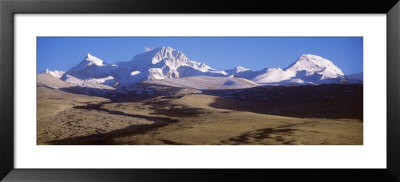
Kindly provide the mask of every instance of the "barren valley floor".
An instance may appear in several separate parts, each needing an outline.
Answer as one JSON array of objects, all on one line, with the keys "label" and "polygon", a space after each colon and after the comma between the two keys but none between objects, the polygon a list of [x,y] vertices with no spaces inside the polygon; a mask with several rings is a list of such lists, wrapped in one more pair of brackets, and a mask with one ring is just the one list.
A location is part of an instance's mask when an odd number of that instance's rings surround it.
[{"label": "barren valley floor", "polygon": [[[338,117],[331,115],[324,117],[303,114],[295,117],[289,112],[291,107],[285,107],[290,116],[280,116],[274,113],[262,112],[262,108],[257,110],[248,109],[250,104],[222,97],[217,94],[207,94],[196,92],[190,89],[183,89],[175,94],[167,95],[159,95],[138,100],[119,102],[104,98],[64,92],[59,90],[38,86],[37,144],[42,145],[55,144],[68,145],[72,144],[85,145],[99,144],[134,145],[264,145],[363,145],[362,96],[361,94],[361,117],[355,117],[351,114]],[[327,105],[337,104],[327,100]],[[310,105],[304,104],[305,108],[310,109]]]}]

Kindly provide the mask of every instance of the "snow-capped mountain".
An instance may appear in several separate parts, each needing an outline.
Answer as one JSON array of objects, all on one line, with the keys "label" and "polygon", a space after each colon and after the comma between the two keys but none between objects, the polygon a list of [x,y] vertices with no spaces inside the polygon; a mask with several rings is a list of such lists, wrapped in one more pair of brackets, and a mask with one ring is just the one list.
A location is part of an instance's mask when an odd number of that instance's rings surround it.
[{"label": "snow-capped mountain", "polygon": [[43,74],[48,74],[53,76],[57,78],[61,78],[64,74],[66,72],[57,70],[52,71],[48,69],[45,69],[45,70],[40,73]]},{"label": "snow-capped mountain", "polygon": [[[191,60],[181,52],[170,47],[161,47],[136,55],[131,61],[108,64],[99,58],[89,54],[78,64],[65,72],[45,70],[44,73],[50,74],[69,83],[81,86],[90,85],[89,83],[123,87],[142,81],[160,80],[167,79],[171,82],[177,78],[197,76],[220,77],[224,77],[233,76],[245,79],[254,85],[263,84],[314,84],[345,83],[360,83],[360,81],[354,81],[357,75],[351,76],[345,76],[340,68],[330,61],[317,55],[305,54],[301,56],[293,63],[284,69],[278,68],[266,68],[256,71],[240,66],[231,69],[220,71],[214,69],[204,63]],[[231,83],[227,82],[228,86]]]},{"label": "snow-capped mountain", "polygon": [[317,84],[336,83],[340,83],[344,76],[343,72],[336,66],[330,61],[319,56],[315,55],[308,54],[304,54],[285,69],[277,68],[266,68],[262,70],[258,71],[253,71],[249,70],[245,71],[235,74],[236,76],[246,78],[254,82],[261,84]]},{"label": "snow-capped mountain", "polygon": [[269,69],[265,69],[265,72],[255,76],[254,78],[251,78],[251,80],[257,83],[275,83],[290,79],[296,75],[294,71],[287,71],[283,70],[280,68],[267,68]]},{"label": "snow-capped mountain", "polygon": [[287,68],[286,67],[285,71],[294,72],[296,73],[296,77],[305,81],[317,81],[317,82],[321,80],[330,79],[343,78],[344,75],[341,69],[340,69],[330,61],[319,56],[308,54],[304,54],[294,63]]},{"label": "snow-capped mountain", "polygon": [[242,67],[243,66],[237,66],[237,67],[230,69],[224,71],[229,75],[234,75],[241,72],[245,72],[250,70],[250,69]]},{"label": "snow-capped mountain", "polygon": [[147,52],[145,52],[134,57],[131,61],[117,64],[121,68],[117,71],[123,75],[118,76],[114,76],[124,85],[130,84],[145,80],[167,79],[201,75],[214,76],[223,76],[227,74],[223,71],[217,71],[213,69],[204,63],[193,61],[188,58],[180,51],[174,49],[170,47],[159,47]]},{"label": "snow-capped mountain", "polygon": [[88,53],[84,59],[77,65],[73,67],[65,72],[65,76],[61,78],[66,80],[66,75],[70,75],[76,77],[80,79],[96,79],[109,78],[109,76],[111,76],[113,70],[115,70],[115,66],[107,64],[102,60]]},{"label": "snow-capped mountain", "polygon": [[169,47],[159,47],[147,52],[135,56],[131,61],[125,62],[121,62],[111,65],[96,57],[88,54],[84,60],[66,72],[66,75],[70,75],[80,79],[90,80],[97,83],[102,83],[108,85],[112,85],[117,81],[122,85],[127,85],[146,80],[176,78],[201,75],[214,76],[223,76],[227,74],[223,71],[217,71],[206,65],[206,64],[190,60],[181,52]]},{"label": "snow-capped mountain", "polygon": [[331,78],[335,78],[339,75],[343,76],[344,75],[342,71],[330,61],[319,56],[315,55],[307,54],[303,54],[298,60],[291,65],[286,68],[285,71],[306,71],[307,75],[311,75],[317,73],[325,76]]}]

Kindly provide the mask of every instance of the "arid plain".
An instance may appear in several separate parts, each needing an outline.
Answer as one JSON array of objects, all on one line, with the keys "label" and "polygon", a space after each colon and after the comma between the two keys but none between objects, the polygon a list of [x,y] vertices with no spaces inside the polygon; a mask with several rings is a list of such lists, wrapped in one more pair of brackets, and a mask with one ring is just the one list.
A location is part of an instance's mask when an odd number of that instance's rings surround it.
[{"label": "arid plain", "polygon": [[52,80],[50,84],[55,85],[60,89],[51,88],[41,83],[38,74],[37,95],[37,145],[91,145],[95,144],[120,145],[261,145],[363,145],[363,86],[355,84],[342,84],[291,86],[263,86],[240,89],[200,89],[176,87],[171,86],[164,82],[144,82],[136,84],[135,88],[141,88],[140,92],[134,91],[121,94],[109,94],[104,98],[100,93],[90,97],[90,91],[82,95],[69,85],[58,80]]}]

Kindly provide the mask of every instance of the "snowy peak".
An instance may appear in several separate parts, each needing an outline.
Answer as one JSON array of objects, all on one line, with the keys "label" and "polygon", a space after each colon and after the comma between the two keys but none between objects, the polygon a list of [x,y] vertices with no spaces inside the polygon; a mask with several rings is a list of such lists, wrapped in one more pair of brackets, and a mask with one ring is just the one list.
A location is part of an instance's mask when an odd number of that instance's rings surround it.
[{"label": "snowy peak", "polygon": [[286,67],[285,71],[300,71],[315,72],[319,72],[328,69],[340,75],[344,75],[342,71],[330,61],[319,56],[310,54],[303,54],[298,60],[287,68]]},{"label": "snowy peak", "polygon": [[187,62],[189,61],[187,57],[181,52],[174,49],[170,47],[161,47],[156,49],[157,53],[153,56],[152,60],[152,64],[156,64],[164,60],[171,60],[171,59],[177,62]]},{"label": "snowy peak", "polygon": [[64,74],[66,72],[57,70],[52,71],[48,69],[46,69],[43,71],[39,73],[44,74],[48,74],[53,76],[57,78],[61,78]]},{"label": "snowy peak", "polygon": [[94,65],[99,66],[104,66],[104,61],[94,56],[89,53],[87,53],[87,55],[85,59],[82,61],[85,62],[87,65],[88,66]]},{"label": "snowy peak", "polygon": [[258,71],[248,71],[237,74],[237,75],[251,80],[257,83],[262,84],[322,84],[337,83],[341,83],[344,76],[343,72],[335,65],[330,61],[326,59],[316,55],[308,54],[303,54],[292,64],[285,69],[277,68],[268,68]]},{"label": "snowy peak", "polygon": [[174,48],[168,47],[158,47],[160,48],[156,48],[157,53],[153,56],[152,63],[152,64],[156,64],[161,61],[168,58],[174,58],[178,60],[187,60],[186,56],[181,52],[173,49]]},{"label": "snowy peak", "polygon": [[67,71],[67,73],[74,72],[79,72],[79,71],[87,69],[92,67],[101,66],[106,66],[106,65],[103,60],[100,59],[88,53],[87,53],[86,57],[77,65],[72,68],[71,69]]},{"label": "snowy peak", "polygon": [[284,70],[286,71],[301,72],[307,76],[313,75],[317,74],[322,76],[321,79],[331,78],[335,78],[344,76],[344,75],[341,69],[340,69],[330,61],[326,59],[316,55],[308,54],[303,54],[299,59],[287,68]]},{"label": "snowy peak", "polygon": [[149,64],[156,64],[163,60],[168,59],[173,59],[171,58],[179,59],[183,59],[181,60],[187,59],[185,55],[181,52],[173,49],[174,48],[168,47],[159,47],[154,49],[137,55],[133,58],[132,62],[133,62],[137,64],[142,62],[145,61]]},{"label": "snowy peak", "polygon": [[[182,52],[174,49],[170,47],[159,47],[152,50],[138,55],[133,58],[130,64],[138,70],[136,71],[149,70],[152,68],[153,71],[150,71],[150,74],[157,73],[159,79],[162,74],[167,78],[177,78],[185,75],[194,74],[195,71],[204,72],[213,71],[213,69],[205,64],[188,59]],[[153,77],[149,77],[150,79],[154,79]],[[154,70],[153,68],[158,68]]]},{"label": "snowy peak", "polygon": [[[178,51],[170,47],[159,47],[137,55],[130,61],[126,62],[120,62],[115,64],[109,65],[105,63],[100,59],[90,54],[87,54],[86,58],[77,65],[66,72],[67,75],[70,75],[80,79],[87,80],[93,79],[97,81],[107,78],[113,78],[105,80],[103,84],[113,85],[115,81],[123,85],[127,85],[146,80],[176,78],[201,75],[215,76],[216,75],[224,76],[226,73],[222,71],[217,71],[202,63],[190,60],[180,51]],[[61,79],[66,80],[65,76]]]},{"label": "snowy peak", "polygon": [[[342,83],[348,80],[354,80],[359,75],[351,76],[344,76],[343,72],[332,62],[319,56],[310,54],[303,54],[292,64],[285,69],[277,68],[267,68],[257,71],[253,71],[245,67],[239,66],[227,70],[221,71],[213,69],[202,62],[198,62],[188,59],[182,52],[169,47],[159,47],[137,55],[131,61],[112,64],[107,64],[102,60],[88,53],[85,58],[77,65],[65,72],[45,70],[45,72],[63,80],[69,80],[72,82],[77,79],[90,83],[102,84],[111,86],[117,83],[122,87],[143,81],[169,79],[198,76],[219,77],[225,77],[233,79],[240,78],[244,78],[258,84],[319,84]],[[227,85],[232,84],[228,80]]]},{"label": "snowy peak", "polygon": [[236,74],[242,72],[250,71],[250,69],[242,67],[243,66],[238,66],[236,67],[231,69],[225,70],[225,72],[232,75],[232,74]]},{"label": "snowy peak", "polygon": [[100,78],[104,78],[110,76],[112,77],[111,72],[117,68],[117,66],[109,65],[99,58],[96,57],[88,53],[86,56],[80,63],[68,70],[67,70],[65,74],[61,79],[65,80],[67,75],[73,76],[77,78],[85,80],[88,79],[96,78],[96,79]]},{"label": "snowy peak", "polygon": [[250,70],[250,69],[242,67],[243,66],[238,66],[234,68],[236,71],[237,72],[241,72]]}]

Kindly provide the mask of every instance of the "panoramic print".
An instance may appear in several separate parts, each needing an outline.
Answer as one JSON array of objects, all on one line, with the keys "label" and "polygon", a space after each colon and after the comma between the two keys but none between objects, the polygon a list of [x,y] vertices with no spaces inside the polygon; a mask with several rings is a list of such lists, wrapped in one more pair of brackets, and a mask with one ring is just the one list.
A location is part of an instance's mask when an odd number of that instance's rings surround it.
[{"label": "panoramic print", "polygon": [[37,139],[37,145],[363,145],[363,37],[358,37],[37,37]]}]

